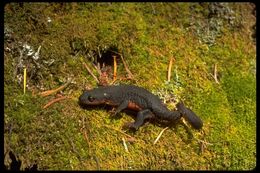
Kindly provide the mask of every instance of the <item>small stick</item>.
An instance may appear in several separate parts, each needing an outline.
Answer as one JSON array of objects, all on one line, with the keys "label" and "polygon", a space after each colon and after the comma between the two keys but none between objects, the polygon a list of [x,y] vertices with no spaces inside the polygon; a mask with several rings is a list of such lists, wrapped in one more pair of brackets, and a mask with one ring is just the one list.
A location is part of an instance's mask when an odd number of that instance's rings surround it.
[{"label": "small stick", "polygon": [[171,76],[171,72],[173,61],[174,60],[173,57],[171,57],[169,63],[168,70],[167,81],[170,82]]},{"label": "small stick", "polygon": [[69,98],[65,96],[61,96],[61,97],[54,99],[46,104],[47,105],[43,106],[43,109],[45,109],[54,103],[59,101],[62,100]]},{"label": "small stick", "polygon": [[24,68],[24,95],[26,91],[26,79],[27,75],[26,70],[28,69]]},{"label": "small stick", "polygon": [[99,82],[98,78],[94,75],[90,69],[84,61],[83,64],[92,77],[98,82]]},{"label": "small stick", "polygon": [[117,71],[117,67],[116,56],[113,56],[114,66],[113,79],[114,82],[116,79]]},{"label": "small stick", "polygon": [[65,88],[71,83],[72,79],[73,78],[69,78],[69,80],[63,85],[56,89],[45,91],[40,93],[39,95],[44,96],[42,97],[50,95],[64,89]]},{"label": "small stick", "polygon": [[160,133],[156,139],[153,144],[157,144],[156,143],[159,139],[165,130],[169,128],[167,127],[163,129]]},{"label": "small stick", "polygon": [[123,144],[126,151],[127,152],[129,152],[126,142],[124,138],[122,138]]}]

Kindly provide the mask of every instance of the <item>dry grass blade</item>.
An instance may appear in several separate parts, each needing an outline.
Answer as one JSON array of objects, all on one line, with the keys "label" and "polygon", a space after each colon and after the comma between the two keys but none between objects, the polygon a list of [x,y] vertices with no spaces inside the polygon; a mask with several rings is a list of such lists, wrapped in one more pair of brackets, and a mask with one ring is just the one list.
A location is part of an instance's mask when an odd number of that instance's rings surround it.
[{"label": "dry grass blade", "polygon": [[217,84],[219,84],[219,82],[217,76],[217,64],[214,64],[214,72],[213,76],[210,72],[211,75],[214,79]]},{"label": "dry grass blade", "polygon": [[156,144],[159,139],[165,130],[169,128],[167,127],[163,129],[160,133],[156,139],[153,144]]},{"label": "dry grass blade", "polygon": [[126,151],[127,152],[129,152],[126,142],[124,138],[122,138],[123,144]]}]

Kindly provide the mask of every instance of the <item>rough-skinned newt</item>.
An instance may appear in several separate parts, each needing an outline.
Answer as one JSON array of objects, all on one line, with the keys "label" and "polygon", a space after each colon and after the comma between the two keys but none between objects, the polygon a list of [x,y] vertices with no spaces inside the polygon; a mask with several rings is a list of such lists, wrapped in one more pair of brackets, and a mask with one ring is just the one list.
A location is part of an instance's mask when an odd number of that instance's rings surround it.
[{"label": "rough-skinned newt", "polygon": [[146,119],[154,118],[158,118],[164,120],[171,121],[175,121],[179,120],[182,116],[196,129],[202,129],[203,124],[200,118],[192,111],[183,104],[183,102],[180,102],[176,105],[177,109],[176,111],[172,111],[168,109],[160,99],[159,97],[153,94],[147,90],[143,88],[137,86],[131,85],[114,85],[110,86],[105,86],[86,91],[79,97],[79,104],[84,105],[96,105],[105,104],[117,107],[115,114],[117,114],[125,109],[129,109],[137,111],[137,116],[135,121],[128,126],[136,130],[143,124]]}]

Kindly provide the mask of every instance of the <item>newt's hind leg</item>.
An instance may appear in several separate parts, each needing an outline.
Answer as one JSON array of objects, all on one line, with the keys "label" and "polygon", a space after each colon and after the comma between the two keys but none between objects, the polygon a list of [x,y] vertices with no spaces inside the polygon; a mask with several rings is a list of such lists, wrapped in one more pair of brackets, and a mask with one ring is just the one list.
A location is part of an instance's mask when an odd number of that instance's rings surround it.
[{"label": "newt's hind leg", "polygon": [[155,117],[154,116],[154,114],[148,109],[144,109],[146,110],[142,110],[138,112],[135,122],[133,122],[127,125],[128,127],[133,129],[136,130],[141,126],[143,125],[145,120],[151,118]]}]

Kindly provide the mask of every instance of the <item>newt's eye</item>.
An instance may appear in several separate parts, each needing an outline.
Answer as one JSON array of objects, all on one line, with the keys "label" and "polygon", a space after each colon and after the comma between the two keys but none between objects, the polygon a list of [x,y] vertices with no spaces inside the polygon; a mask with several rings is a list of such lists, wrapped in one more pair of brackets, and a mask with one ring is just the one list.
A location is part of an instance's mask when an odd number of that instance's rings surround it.
[{"label": "newt's eye", "polygon": [[92,102],[96,99],[94,97],[90,96],[89,95],[88,99],[91,103]]}]

